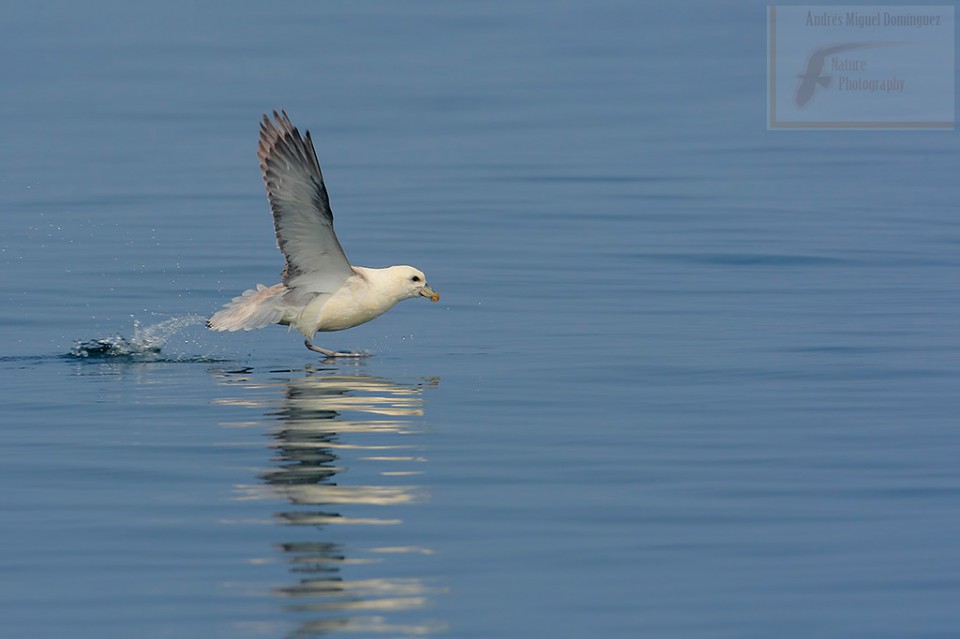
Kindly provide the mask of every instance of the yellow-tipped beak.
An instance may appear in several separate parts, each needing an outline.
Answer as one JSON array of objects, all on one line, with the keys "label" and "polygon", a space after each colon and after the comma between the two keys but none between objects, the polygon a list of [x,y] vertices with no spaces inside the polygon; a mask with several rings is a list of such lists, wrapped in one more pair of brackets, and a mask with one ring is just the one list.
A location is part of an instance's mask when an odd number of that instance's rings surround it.
[{"label": "yellow-tipped beak", "polygon": [[438,302],[441,296],[428,285],[424,285],[420,291],[420,295],[429,298],[433,302]]}]

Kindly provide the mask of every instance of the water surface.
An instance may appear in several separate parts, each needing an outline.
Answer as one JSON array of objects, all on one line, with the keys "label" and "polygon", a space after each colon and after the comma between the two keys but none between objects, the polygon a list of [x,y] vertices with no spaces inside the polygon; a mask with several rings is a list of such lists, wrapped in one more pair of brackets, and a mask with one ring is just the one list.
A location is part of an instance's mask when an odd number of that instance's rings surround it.
[{"label": "water surface", "polygon": [[[666,8],[611,1],[599,3],[291,5],[282,9],[238,2],[230,10],[187,2],[151,8],[50,2],[10,7],[3,25],[0,115],[0,319],[4,417],[0,435],[0,480],[4,484],[0,608],[5,633],[23,638],[415,636],[486,637],[945,637],[959,626],[958,311],[957,137],[951,132],[768,132],[765,128],[765,5],[702,2]],[[322,362],[283,327],[239,335],[212,334],[195,322],[248,286],[274,283],[281,268],[254,155],[259,117],[278,106],[313,134],[347,256],[360,265],[415,264],[443,296],[439,305],[408,301],[373,323],[317,341],[326,347],[373,351],[363,362]],[[70,352],[96,339],[123,345],[123,352]]]}]

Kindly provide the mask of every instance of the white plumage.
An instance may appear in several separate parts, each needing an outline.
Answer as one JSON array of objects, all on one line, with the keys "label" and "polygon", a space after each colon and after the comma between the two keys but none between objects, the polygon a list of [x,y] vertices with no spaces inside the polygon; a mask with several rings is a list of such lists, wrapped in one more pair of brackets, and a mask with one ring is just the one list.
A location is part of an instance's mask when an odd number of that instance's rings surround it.
[{"label": "white plumage", "polygon": [[263,116],[258,154],[261,170],[273,216],[278,246],[286,260],[281,283],[268,287],[260,284],[236,297],[208,320],[208,327],[216,331],[252,330],[275,324],[289,325],[304,334],[308,348],[328,356],[352,356],[357,354],[333,352],[313,345],[312,340],[316,332],[344,330],[374,319],[402,300],[422,296],[437,302],[439,295],[428,284],[423,273],[412,266],[394,266],[380,269],[351,266],[334,232],[333,217],[318,161],[309,132],[302,138],[285,113],[274,112],[274,122]]}]

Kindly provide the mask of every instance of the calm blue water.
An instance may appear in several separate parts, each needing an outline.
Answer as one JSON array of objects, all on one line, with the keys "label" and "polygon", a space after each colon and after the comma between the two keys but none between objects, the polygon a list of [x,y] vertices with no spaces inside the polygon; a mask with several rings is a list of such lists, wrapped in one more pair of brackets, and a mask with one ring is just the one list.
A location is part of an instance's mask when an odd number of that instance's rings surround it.
[{"label": "calm blue water", "polygon": [[[0,434],[0,626],[5,637],[660,637],[952,637],[960,626],[960,458],[959,145],[954,132],[768,132],[765,128],[765,5],[697,2],[671,8],[608,1],[596,3],[232,3],[170,3],[142,9],[126,3],[21,3],[7,8],[0,26],[0,366],[3,413]],[[240,335],[211,334],[185,317],[208,314],[249,285],[275,282],[281,268],[255,158],[259,114],[280,106],[314,135],[346,254],[361,266],[414,263],[443,295],[440,304],[409,301],[373,323],[317,341],[327,347],[375,352],[362,362],[322,363],[281,327]],[[70,358],[77,340],[143,338],[147,331],[162,350],[133,357]]]}]

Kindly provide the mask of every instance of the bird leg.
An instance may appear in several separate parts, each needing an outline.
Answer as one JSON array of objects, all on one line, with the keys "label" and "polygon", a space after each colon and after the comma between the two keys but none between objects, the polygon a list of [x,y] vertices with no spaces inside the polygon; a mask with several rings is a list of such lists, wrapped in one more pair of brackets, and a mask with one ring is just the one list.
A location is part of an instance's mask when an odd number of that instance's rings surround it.
[{"label": "bird leg", "polygon": [[306,339],[304,343],[309,350],[319,353],[329,358],[343,357],[356,358],[366,357],[370,354],[359,352],[343,352],[333,351],[319,347],[313,344],[311,340]]}]

